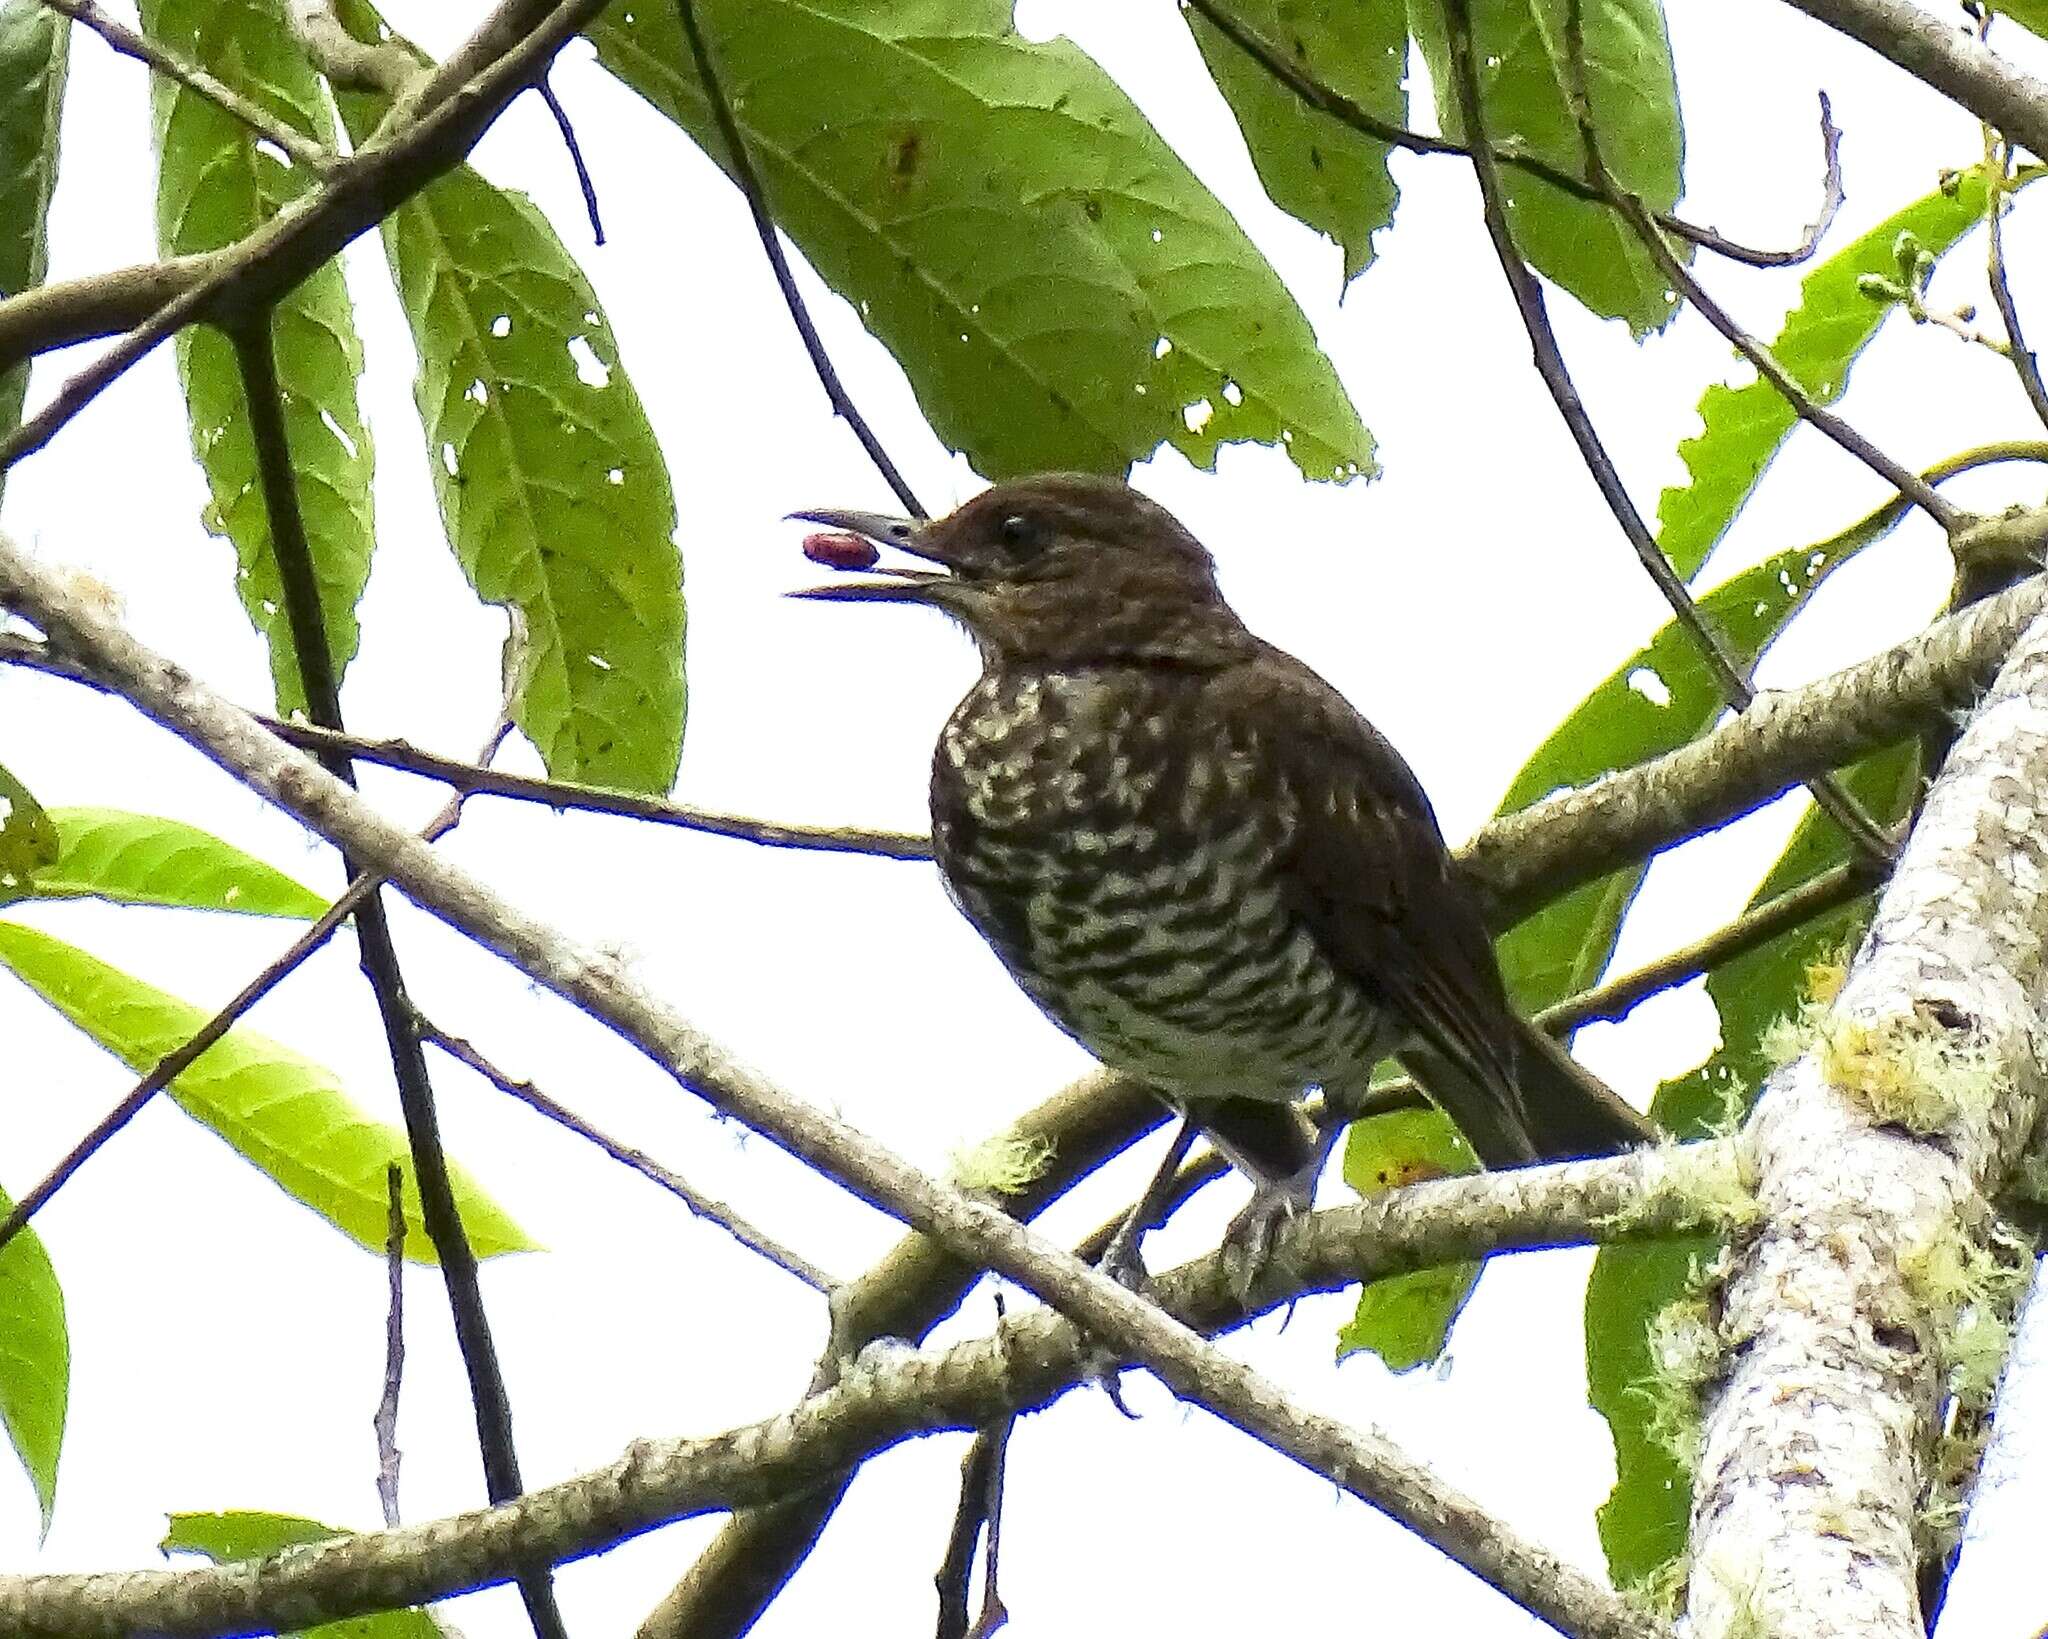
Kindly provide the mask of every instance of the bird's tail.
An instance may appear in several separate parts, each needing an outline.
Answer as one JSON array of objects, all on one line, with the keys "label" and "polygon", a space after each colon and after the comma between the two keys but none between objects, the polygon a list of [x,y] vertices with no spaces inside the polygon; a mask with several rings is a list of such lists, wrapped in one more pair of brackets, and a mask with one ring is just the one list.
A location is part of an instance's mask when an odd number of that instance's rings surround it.
[{"label": "bird's tail", "polygon": [[1523,1018],[1512,1015],[1512,1063],[1454,1053],[1438,1045],[1417,1045],[1401,1053],[1401,1061],[1457,1124],[1479,1158],[1489,1168],[1617,1154],[1659,1139],[1658,1129],[1570,1056],[1561,1044]]}]

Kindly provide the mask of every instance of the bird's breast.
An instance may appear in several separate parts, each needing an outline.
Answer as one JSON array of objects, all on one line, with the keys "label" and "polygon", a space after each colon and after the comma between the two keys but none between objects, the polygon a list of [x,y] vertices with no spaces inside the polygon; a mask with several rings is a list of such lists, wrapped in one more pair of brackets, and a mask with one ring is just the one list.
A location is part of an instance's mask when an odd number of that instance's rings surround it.
[{"label": "bird's breast", "polygon": [[1325,961],[1292,912],[1285,865],[1296,820],[1291,795],[1268,777],[1255,725],[1221,714],[1201,675],[1108,667],[1082,672],[992,670],[957,706],[934,751],[932,814],[936,858],[954,899],[1041,1008],[1106,1062],[1182,1091],[1289,1097],[1335,1073],[1363,1073],[1354,1061],[1371,1050],[1380,1022],[1369,1000]]}]

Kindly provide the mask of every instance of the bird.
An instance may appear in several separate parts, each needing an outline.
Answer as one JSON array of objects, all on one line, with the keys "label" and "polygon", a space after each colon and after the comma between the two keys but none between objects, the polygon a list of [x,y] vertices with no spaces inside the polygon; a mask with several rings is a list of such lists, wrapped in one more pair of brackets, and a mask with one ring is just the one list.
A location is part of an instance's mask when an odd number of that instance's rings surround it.
[{"label": "bird", "polygon": [[[1211,553],[1166,508],[1113,477],[1058,472],[998,483],[934,522],[830,507],[790,515],[841,533],[806,540],[807,556],[865,574],[794,593],[826,602],[915,604],[939,610],[967,629],[983,668],[938,735],[929,781],[933,854],[950,896],[1022,989],[1052,1021],[1103,1062],[1150,1085],[1253,1181],[1253,1200],[1225,1235],[1244,1282],[1261,1271],[1279,1227],[1306,1208],[1329,1151],[1381,1060],[1406,1048],[1435,1069],[1424,1084],[1487,1168],[1623,1152],[1656,1136],[1647,1121],[1511,1008],[1476,892],[1458,872],[1423,788],[1400,754],[1337,689],[1300,660],[1254,635],[1222,596]],[[1184,1141],[1119,1234],[1112,1273],[1142,1282],[1136,1243]],[[1312,1088],[1325,1094],[1325,1118],[1312,1127],[1297,1108]],[[892,548],[915,562],[899,566],[870,548]]]}]

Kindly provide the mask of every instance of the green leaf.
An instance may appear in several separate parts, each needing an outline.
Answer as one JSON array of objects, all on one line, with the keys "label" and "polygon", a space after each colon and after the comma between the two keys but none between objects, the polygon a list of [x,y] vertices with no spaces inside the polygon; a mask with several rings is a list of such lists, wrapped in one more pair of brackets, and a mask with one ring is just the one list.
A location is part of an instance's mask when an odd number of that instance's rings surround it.
[{"label": "green leaf", "polygon": [[[1354,1317],[1338,1334],[1339,1357],[1365,1349],[1378,1354],[1389,1370],[1398,1372],[1435,1361],[1440,1355],[1456,1317],[1476,1284],[1481,1264],[1463,1263],[1413,1271],[1367,1283],[1361,1290]],[[1353,1123],[1346,1138],[1344,1178],[1362,1197],[1369,1199],[1396,1187],[1430,1177],[1465,1174],[1478,1170],[1477,1159],[1446,1118],[1432,1110],[1398,1110]]]},{"label": "green leaf", "polygon": [[[1896,274],[1895,242],[1903,231],[1915,234],[1929,253],[1939,258],[1985,216],[1985,173],[1973,168],[1958,174],[1952,191],[1938,190],[1903,208],[1813,269],[1802,281],[1801,298],[1771,344],[1774,354],[1813,399],[1825,406],[1841,398],[1853,364],[1895,307],[1865,297],[1858,284],[1869,273]],[[1743,386],[1711,385],[1699,401],[1702,432],[1678,446],[1690,482],[1664,490],[1658,508],[1660,545],[1681,575],[1691,576],[1732,523],[1798,421],[1793,409],[1771,384],[1755,378]]]},{"label": "green leaf", "polygon": [[[398,1163],[407,1174],[404,1196],[408,1256],[426,1263],[434,1258],[421,1221],[406,1139],[399,1130],[366,1118],[346,1097],[332,1073],[255,1031],[234,1028],[172,1082],[168,1092],[182,1110],[209,1128],[285,1190],[370,1251],[383,1252],[387,1215],[386,1168]],[[0,965],[6,966],[75,1025],[137,1073],[144,1073],[198,1032],[211,1015],[34,928],[0,921]],[[461,1169],[450,1166],[456,1197],[472,1245],[479,1256],[535,1249],[534,1245]]]},{"label": "green leaf", "polygon": [[[1587,1367],[1591,1400],[1609,1422],[1616,1449],[1617,1484],[1599,1514],[1600,1535],[1616,1585],[1640,1584],[1684,1549],[1690,1504],[1690,1475],[1650,1430],[1651,1401],[1643,1390],[1652,1370],[1648,1328],[1659,1311],[1685,1294],[1694,1263],[1711,1260],[1715,1244],[1710,1239],[1687,1239],[1603,1248],[1595,1263],[1586,1298]],[[1865,928],[1874,902],[1868,896],[1803,924],[1709,972],[1705,986],[1719,1013],[1721,1046],[1704,1065],[1661,1086],[1651,1114],[1678,1138],[1704,1135],[1732,1109],[1744,1111],[1770,1068],[1759,1045],[1766,1027],[1797,1009],[1807,966],[1844,948]],[[1906,815],[1919,787],[1918,747],[1906,745],[1873,755],[1846,773],[1844,783],[1873,817],[1887,824]],[[1810,811],[1751,902],[1758,905],[1806,882],[1848,859],[1848,846],[1830,819]]]},{"label": "green leaf", "polygon": [[[362,355],[339,263],[329,261],[277,304],[273,318],[274,348],[293,466],[320,594],[323,622],[338,677],[358,648],[355,608],[367,581],[372,546],[371,445],[356,402]],[[279,714],[303,710],[305,705],[233,344],[212,325],[181,330],[177,350],[194,450],[211,487],[206,525],[232,541],[238,560],[236,590],[252,623],[267,640]],[[159,162],[158,233],[164,255],[209,251],[238,242],[313,188],[316,181],[210,101],[157,76],[151,84]],[[277,0],[140,0],[145,29],[300,131],[322,143],[334,143],[333,123],[321,86],[282,23]]]},{"label": "green leaf", "polygon": [[[262,1559],[292,1547],[326,1541],[348,1533],[303,1517],[250,1510],[224,1512],[172,1514],[160,1548],[165,1553],[186,1552],[200,1554],[217,1563]],[[283,1639],[439,1639],[447,1632],[426,1608],[412,1607],[360,1616],[291,1631]]]},{"label": "green leaf", "polygon": [[2010,18],[2013,22],[2039,36],[2048,37],[2048,0],[1993,0],[1990,9],[2000,16]]},{"label": "green leaf", "polygon": [[327,901],[285,874],[213,835],[175,820],[108,809],[79,807],[50,812],[60,844],[55,860],[33,879],[32,898],[96,897],[119,903],[230,911],[244,914],[314,919],[327,908]]},{"label": "green leaf", "polygon": [[[0,0],[0,300],[43,283],[47,266],[47,215],[58,167],[60,120],[68,67],[69,21],[36,0]],[[0,375],[0,438],[18,426],[31,368],[26,360]]]},{"label": "green leaf", "polygon": [[[1675,206],[1681,187],[1683,135],[1663,10],[1657,0],[1587,0],[1583,13],[1587,92],[1604,159],[1619,184],[1659,213]],[[1676,312],[1676,298],[1653,259],[1618,213],[1605,205],[1582,199],[1510,165],[1500,171],[1513,237],[1527,261],[1601,316],[1625,318],[1638,336],[1663,326]],[[1482,119],[1494,145],[1512,144],[1574,178],[1586,170],[1581,134],[1570,107],[1564,33],[1567,0],[1470,0]],[[1449,61],[1442,0],[1409,0],[1408,16],[1435,90],[1440,127],[1452,138],[1463,141],[1464,126]]]},{"label": "green leaf", "polygon": [[[620,361],[596,294],[540,212],[523,195],[499,190],[464,166],[441,178],[384,221],[383,240],[421,363],[415,390],[446,530],[460,565],[481,599],[520,610],[527,644],[514,717],[554,777],[659,794],[674,784],[684,725],[684,610],[674,496],[661,451]],[[382,98],[351,93],[340,102],[351,136],[363,142],[389,106]],[[340,14],[361,39],[376,40],[381,20],[367,4],[354,3]]]},{"label": "green leaf", "polygon": [[[1342,245],[1345,279],[1348,283],[1373,260],[1372,236],[1392,222],[1399,193],[1388,171],[1389,147],[1310,107],[1193,10],[1182,10],[1216,84],[1234,113],[1265,191],[1279,207]],[[1305,73],[1390,125],[1406,127],[1407,25],[1401,6],[1381,3],[1334,7],[1305,0],[1240,0],[1231,7],[1234,18]]]},{"label": "green leaf", "polygon": [[[697,8],[777,220],[901,363],[936,434],[992,479],[1055,468],[1121,473],[1166,442],[1206,468],[1226,441],[1282,442],[1304,475],[1341,480],[1373,469],[1372,443],[1291,294],[1230,216],[1101,69],[1067,40],[1029,43],[1012,28],[1010,0],[916,0],[881,8],[861,0],[707,0]],[[671,5],[612,8],[589,30],[601,63],[678,123],[721,164],[730,158],[709,116]]]},{"label": "green leaf", "polygon": [[58,831],[34,796],[4,765],[0,765],[0,904],[32,892],[32,879],[58,857],[59,845]]},{"label": "green leaf", "polygon": [[[1595,689],[1533,754],[1511,784],[1498,812],[1514,812],[1548,794],[1642,762],[1688,743],[1715,722],[1726,703],[1694,639],[1674,621]],[[1524,1012],[1535,1012],[1595,983],[1608,964],[1620,925],[1649,867],[1631,864],[1571,891],[1513,927],[1496,945],[1510,992]],[[1698,601],[1701,611],[1741,661],[1752,664],[1801,609],[1827,576],[1896,521],[1894,516],[1880,529],[1856,530],[1816,546],[1788,549],[1743,572]]]},{"label": "green leaf", "polygon": [[[56,1478],[68,1407],[69,1345],[63,1293],[44,1246],[31,1227],[24,1226],[0,1251],[0,1422],[35,1489],[45,1533],[53,1516]],[[0,1219],[13,1210],[13,1199],[0,1190]]]}]

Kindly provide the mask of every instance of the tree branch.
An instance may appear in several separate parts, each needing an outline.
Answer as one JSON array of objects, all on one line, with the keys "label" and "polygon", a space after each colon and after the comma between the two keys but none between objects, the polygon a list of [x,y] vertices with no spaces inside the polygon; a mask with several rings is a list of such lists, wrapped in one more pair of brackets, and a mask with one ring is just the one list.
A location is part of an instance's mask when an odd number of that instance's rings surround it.
[{"label": "tree branch", "polygon": [[1958,1327],[2005,1325],[2017,1284],[2001,1274],[1988,1199],[2016,1162],[2042,1103],[2037,1000],[2048,917],[2048,616],[2029,625],[1938,777],[1837,1001],[1811,1024],[1811,1046],[1766,1083],[1745,1136],[1756,1161],[1760,1225],[1735,1248],[1717,1330],[1731,1347],[1725,1381],[1709,1393],[1693,1515],[1690,1631],[1701,1638],[1924,1639],[1919,1580],[1927,1539],[1921,1523],[1945,1407],[1971,1408],[1953,1373]]},{"label": "tree branch", "polygon": [[[609,1467],[530,1493],[514,1504],[410,1528],[341,1537],[259,1563],[95,1574],[0,1577],[0,1630],[28,1638],[96,1639],[140,1630],[178,1636],[311,1624],[505,1580],[516,1566],[558,1563],[675,1519],[790,1495],[911,1434],[976,1427],[1041,1406],[1104,1368],[1100,1344],[1069,1320],[1042,1308],[1005,1321],[995,1334],[930,1355],[893,1347],[862,1354],[836,1383],[776,1417],[708,1438],[639,1441]],[[1695,1232],[1719,1223],[1717,1206],[1740,1196],[1740,1160],[1730,1142],[1655,1148],[1619,1158],[1430,1181],[1299,1220],[1281,1233],[1271,1282],[1246,1305],[1219,1250],[1157,1277],[1158,1319],[1215,1331],[1238,1326],[1296,1296],[1509,1249],[1568,1245],[1587,1238],[1641,1239]],[[1569,1632],[1612,1639],[1652,1639],[1661,1628],[1544,1551],[1517,1544],[1532,1576],[1554,1577],[1553,1604],[1571,1606]],[[1457,1558],[1493,1553],[1498,1530],[1465,1500],[1438,1489],[1436,1540]]]},{"label": "tree branch", "polygon": [[[1782,792],[1791,781],[1814,771],[1834,768],[1916,733],[1933,715],[1970,704],[2021,631],[2048,603],[2048,580],[2036,576],[1932,624],[1920,634],[1865,661],[1795,690],[1763,693],[1744,711],[1692,742],[1652,762],[1558,793],[1491,823],[1468,843],[1460,862],[1491,901],[1491,923],[1505,926],[1553,896],[1642,856],[1643,850],[1726,823]],[[2048,513],[2025,520],[2036,535],[2048,529]]]},{"label": "tree branch", "polygon": [[2042,157],[2048,157],[2048,84],[2015,67],[1970,35],[1960,32],[1944,17],[1907,0],[1785,0],[1790,6],[1859,41]]}]

